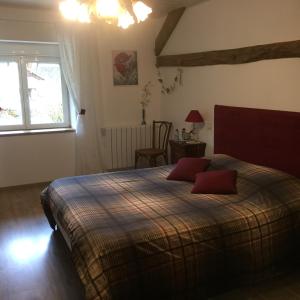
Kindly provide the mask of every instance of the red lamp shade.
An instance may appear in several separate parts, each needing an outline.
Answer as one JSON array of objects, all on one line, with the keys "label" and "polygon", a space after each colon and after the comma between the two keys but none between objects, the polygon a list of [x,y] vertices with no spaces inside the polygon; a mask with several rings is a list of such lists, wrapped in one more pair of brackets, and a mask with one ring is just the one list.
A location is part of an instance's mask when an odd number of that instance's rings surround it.
[{"label": "red lamp shade", "polygon": [[204,122],[203,118],[199,112],[198,110],[191,110],[187,117],[186,117],[185,121],[187,122],[196,123],[200,123]]}]

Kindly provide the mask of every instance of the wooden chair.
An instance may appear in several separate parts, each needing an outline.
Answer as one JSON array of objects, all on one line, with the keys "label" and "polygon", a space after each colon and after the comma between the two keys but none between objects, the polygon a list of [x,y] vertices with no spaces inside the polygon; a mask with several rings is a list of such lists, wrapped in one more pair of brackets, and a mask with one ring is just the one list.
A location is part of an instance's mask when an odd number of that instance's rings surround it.
[{"label": "wooden chair", "polygon": [[157,164],[157,158],[162,155],[167,165],[168,163],[168,145],[169,139],[172,123],[164,121],[153,121],[152,140],[152,148],[142,149],[137,149],[135,152],[135,169],[137,166],[137,164],[140,157],[144,157],[147,158],[151,167],[155,167]]}]

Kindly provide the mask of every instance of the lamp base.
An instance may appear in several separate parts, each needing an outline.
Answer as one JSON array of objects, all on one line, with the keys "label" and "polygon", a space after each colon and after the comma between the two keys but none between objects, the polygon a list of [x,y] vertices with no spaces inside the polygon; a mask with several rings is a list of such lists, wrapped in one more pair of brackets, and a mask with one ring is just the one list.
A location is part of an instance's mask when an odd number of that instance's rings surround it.
[{"label": "lamp base", "polygon": [[199,141],[198,130],[195,125],[195,123],[193,123],[192,126],[192,128],[190,132],[190,140],[196,142],[198,142]]}]

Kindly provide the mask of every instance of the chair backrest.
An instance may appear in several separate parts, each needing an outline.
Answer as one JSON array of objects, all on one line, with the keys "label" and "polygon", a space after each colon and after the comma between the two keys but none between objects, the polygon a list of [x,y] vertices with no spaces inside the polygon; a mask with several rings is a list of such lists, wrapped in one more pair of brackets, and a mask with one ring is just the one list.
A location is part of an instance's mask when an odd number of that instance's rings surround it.
[{"label": "chair backrest", "polygon": [[152,143],[152,147],[158,149],[162,149],[165,151],[167,151],[170,133],[171,131],[172,124],[171,122],[161,121],[153,121],[153,130]]}]

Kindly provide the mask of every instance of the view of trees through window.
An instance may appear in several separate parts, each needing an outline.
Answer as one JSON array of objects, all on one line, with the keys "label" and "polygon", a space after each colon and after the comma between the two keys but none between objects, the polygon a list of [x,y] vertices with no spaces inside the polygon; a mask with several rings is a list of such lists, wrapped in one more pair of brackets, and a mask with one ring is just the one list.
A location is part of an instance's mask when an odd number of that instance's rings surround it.
[{"label": "view of trees through window", "polygon": [[68,104],[64,90],[64,84],[59,63],[52,60],[48,60],[38,59],[34,60],[22,57],[18,57],[13,60],[6,60],[0,56],[0,80],[1,84],[0,95],[0,130],[19,129],[44,128],[61,127],[68,123]]},{"label": "view of trees through window", "polygon": [[19,125],[23,123],[22,114],[22,109],[20,93],[19,77],[18,62],[0,62],[0,80],[1,84],[0,95],[0,126]]},{"label": "view of trees through window", "polygon": [[33,63],[26,63],[28,87],[28,92],[30,112],[30,119],[32,124],[42,124],[61,123],[64,121],[63,108],[63,102],[61,82],[61,76],[59,64],[47,63],[41,63],[31,62]]}]

